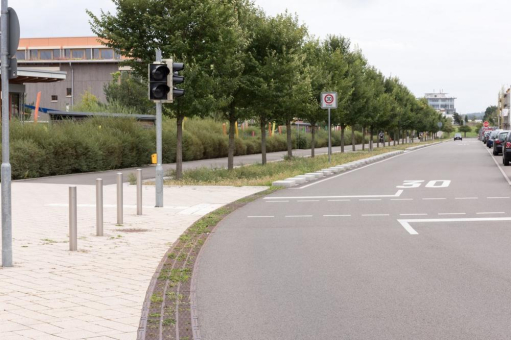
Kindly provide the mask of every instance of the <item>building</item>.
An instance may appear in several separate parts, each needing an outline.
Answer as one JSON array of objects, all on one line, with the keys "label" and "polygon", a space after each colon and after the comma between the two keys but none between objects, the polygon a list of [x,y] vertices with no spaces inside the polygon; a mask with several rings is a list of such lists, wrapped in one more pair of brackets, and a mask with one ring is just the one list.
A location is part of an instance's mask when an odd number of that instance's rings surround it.
[{"label": "building", "polygon": [[425,97],[427,100],[429,105],[436,110],[441,113],[446,117],[448,117],[452,119],[453,115],[456,111],[455,106],[455,97],[451,97],[446,94],[448,93],[438,92],[439,93],[435,92],[431,93],[425,93]]},{"label": "building", "polygon": [[499,92],[497,109],[498,121],[498,127],[506,130],[510,128],[510,117],[509,113],[511,104],[511,90],[509,87],[507,90],[503,87],[501,91]]},{"label": "building", "polygon": [[33,85],[44,84],[43,86],[48,86],[56,83],[65,81],[66,77],[66,73],[61,71],[30,69],[21,68],[18,68],[17,77],[9,80],[9,115],[23,120],[24,119],[23,108],[26,102],[25,100],[26,96],[26,88]]},{"label": "building", "polygon": [[51,72],[67,72],[67,79],[56,83],[46,84],[27,84],[26,88],[25,103],[32,104],[36,102],[37,94],[41,91],[40,107],[61,110],[72,110],[73,106],[79,103],[84,92],[89,91],[101,101],[105,102],[104,86],[112,80],[112,73],[119,71],[120,64],[122,57],[112,49],[108,47],[97,37],[63,37],[59,38],[22,38],[16,55],[18,66],[27,70],[31,69],[44,70]]}]

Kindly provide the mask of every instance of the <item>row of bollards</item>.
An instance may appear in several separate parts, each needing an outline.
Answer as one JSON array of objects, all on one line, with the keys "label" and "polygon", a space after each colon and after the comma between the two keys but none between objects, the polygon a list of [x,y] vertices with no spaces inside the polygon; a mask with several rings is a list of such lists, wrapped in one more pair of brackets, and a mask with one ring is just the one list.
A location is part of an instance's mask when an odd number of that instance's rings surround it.
[{"label": "row of bollards", "polygon": [[[72,185],[69,189],[69,251],[77,251],[77,187]],[[99,177],[96,181],[96,236],[104,236],[103,223],[103,180]],[[123,173],[117,173],[117,225],[123,225]],[[142,215],[142,169],[137,169],[137,174],[136,178],[137,184],[137,215]]]}]

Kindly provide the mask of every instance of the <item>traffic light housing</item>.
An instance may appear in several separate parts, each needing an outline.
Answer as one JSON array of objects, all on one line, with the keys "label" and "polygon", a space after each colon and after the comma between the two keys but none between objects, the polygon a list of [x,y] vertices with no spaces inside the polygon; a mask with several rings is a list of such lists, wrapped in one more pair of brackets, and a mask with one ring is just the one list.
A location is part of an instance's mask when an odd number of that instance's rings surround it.
[{"label": "traffic light housing", "polygon": [[149,65],[148,69],[149,87],[149,99],[156,102],[163,102],[161,103],[171,102],[171,89],[169,80],[170,69],[166,63],[156,62]]},{"label": "traffic light housing", "polygon": [[180,84],[184,82],[184,77],[177,72],[184,70],[184,63],[174,63],[172,59],[166,59],[161,62],[155,62],[149,65],[148,75],[149,81],[149,99],[155,102],[168,103],[172,103],[176,97],[184,96],[185,90],[173,87],[177,84]]},{"label": "traffic light housing", "polygon": [[182,84],[184,81],[184,77],[180,76],[178,72],[183,70],[184,68],[184,64],[182,63],[174,63],[171,58],[169,61],[169,67],[171,67],[172,68],[171,79],[172,99],[172,100],[177,97],[183,96],[185,94],[185,90],[177,88],[173,87],[178,84]]}]

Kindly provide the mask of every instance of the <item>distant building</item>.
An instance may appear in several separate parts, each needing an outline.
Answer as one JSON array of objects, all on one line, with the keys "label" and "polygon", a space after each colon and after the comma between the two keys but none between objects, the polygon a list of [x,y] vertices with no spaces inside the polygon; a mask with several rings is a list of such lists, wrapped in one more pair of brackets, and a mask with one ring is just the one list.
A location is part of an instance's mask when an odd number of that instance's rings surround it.
[{"label": "distant building", "polygon": [[451,97],[446,94],[448,93],[438,92],[439,93],[435,92],[431,93],[425,93],[425,97],[427,100],[429,105],[436,110],[441,113],[446,117],[448,117],[452,119],[453,115],[456,111],[455,106],[455,97]]},{"label": "distant building", "polygon": [[511,94],[510,94],[511,90],[509,87],[507,90],[503,87],[499,93],[498,102],[498,124],[499,128],[506,129],[506,130],[510,128],[510,118]]},{"label": "distant building", "polygon": [[72,109],[73,105],[79,103],[84,92],[89,91],[101,101],[105,102],[104,85],[112,80],[112,73],[119,71],[119,64],[122,60],[121,56],[112,49],[104,45],[98,37],[66,37],[62,38],[21,38],[16,56],[19,66],[27,70],[34,69],[52,72],[63,71],[67,73],[67,78],[61,82],[51,83],[26,84],[25,104],[36,103],[37,93],[41,91],[40,107],[61,110]]}]

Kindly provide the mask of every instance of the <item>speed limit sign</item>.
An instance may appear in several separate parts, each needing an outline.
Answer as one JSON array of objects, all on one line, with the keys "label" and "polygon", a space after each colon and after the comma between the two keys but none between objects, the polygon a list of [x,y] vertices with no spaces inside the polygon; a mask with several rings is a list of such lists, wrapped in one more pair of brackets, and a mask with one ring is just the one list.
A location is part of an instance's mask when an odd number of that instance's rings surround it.
[{"label": "speed limit sign", "polygon": [[321,95],[321,108],[326,109],[336,109],[337,107],[337,92],[322,92]]}]

